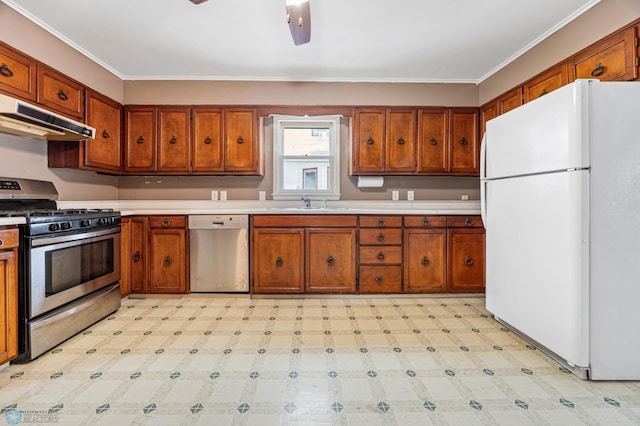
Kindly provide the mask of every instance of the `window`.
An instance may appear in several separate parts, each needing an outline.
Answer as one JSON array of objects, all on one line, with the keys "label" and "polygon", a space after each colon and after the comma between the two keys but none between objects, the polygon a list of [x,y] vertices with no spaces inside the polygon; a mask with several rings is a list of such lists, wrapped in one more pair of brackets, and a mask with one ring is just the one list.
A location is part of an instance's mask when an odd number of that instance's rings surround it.
[{"label": "window", "polygon": [[292,199],[299,199],[303,194],[313,199],[337,200],[340,196],[339,156],[340,148],[340,116],[305,117],[289,116],[273,116],[274,148],[274,163],[273,198],[281,200]]}]

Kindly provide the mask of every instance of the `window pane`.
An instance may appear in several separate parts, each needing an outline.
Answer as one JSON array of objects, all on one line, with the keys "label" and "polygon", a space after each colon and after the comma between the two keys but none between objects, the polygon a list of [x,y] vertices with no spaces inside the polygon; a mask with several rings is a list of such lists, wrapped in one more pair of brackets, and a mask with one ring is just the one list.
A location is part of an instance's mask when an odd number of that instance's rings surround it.
[{"label": "window pane", "polygon": [[330,135],[329,128],[297,128],[285,127],[283,130],[283,153],[285,156],[330,155]]},{"label": "window pane", "polygon": [[283,186],[285,190],[327,190],[329,186],[330,163],[328,159],[323,160],[285,159],[283,163]]}]

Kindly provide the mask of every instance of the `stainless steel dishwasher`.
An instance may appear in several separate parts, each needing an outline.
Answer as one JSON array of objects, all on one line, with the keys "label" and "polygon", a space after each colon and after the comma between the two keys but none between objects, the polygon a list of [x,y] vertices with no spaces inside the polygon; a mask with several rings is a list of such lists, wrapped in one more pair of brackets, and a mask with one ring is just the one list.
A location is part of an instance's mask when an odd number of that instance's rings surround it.
[{"label": "stainless steel dishwasher", "polygon": [[242,293],[249,292],[249,264],[248,215],[189,215],[188,222],[190,245],[190,292],[195,293],[201,292]]}]

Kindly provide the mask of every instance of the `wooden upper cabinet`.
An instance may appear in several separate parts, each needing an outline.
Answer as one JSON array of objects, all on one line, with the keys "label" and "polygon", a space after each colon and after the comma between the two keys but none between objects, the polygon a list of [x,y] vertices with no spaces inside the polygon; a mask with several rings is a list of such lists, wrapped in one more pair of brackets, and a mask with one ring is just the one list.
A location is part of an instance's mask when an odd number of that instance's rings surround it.
[{"label": "wooden upper cabinet", "polygon": [[522,105],[523,101],[522,91],[522,87],[518,87],[500,96],[497,100],[498,114],[503,114],[517,107]]},{"label": "wooden upper cabinet", "polygon": [[224,115],[225,125],[225,171],[233,173],[246,174],[261,174],[260,150],[257,133],[257,111],[252,108],[227,108]]},{"label": "wooden upper cabinet", "polygon": [[158,123],[158,165],[157,170],[161,172],[186,172],[189,170],[190,152],[190,112],[188,107],[164,107],[158,109],[157,115]]},{"label": "wooden upper cabinet", "polygon": [[5,93],[19,97],[27,100],[36,101],[36,61],[5,44],[0,42],[0,90]]},{"label": "wooden upper cabinet", "polygon": [[192,160],[191,170],[194,172],[220,172],[224,171],[223,155],[223,145],[222,110],[219,108],[192,108],[193,127],[191,144]]},{"label": "wooden upper cabinet", "polygon": [[384,148],[385,126],[385,117],[386,113],[384,109],[357,109],[355,113],[355,137],[353,143],[353,154],[352,171],[354,174],[379,173],[385,170],[385,152]]},{"label": "wooden upper cabinet", "polygon": [[422,109],[419,114],[418,157],[418,172],[425,173],[443,173],[447,171],[448,165],[448,145],[447,141],[448,129],[448,111],[443,109]]},{"label": "wooden upper cabinet", "polygon": [[638,75],[636,36],[636,27],[631,27],[626,30],[615,34],[595,44],[572,57],[568,60],[569,82],[581,78],[594,78],[604,81],[624,81],[637,79]]},{"label": "wooden upper cabinet", "polygon": [[84,153],[84,164],[85,168],[95,169],[99,171],[122,171],[122,165],[121,133],[122,123],[122,106],[118,103],[92,90],[87,90],[86,119],[88,125],[96,128],[96,136],[94,140],[88,140],[84,142],[85,146]]},{"label": "wooden upper cabinet", "polygon": [[545,95],[567,84],[568,83],[567,70],[567,64],[562,64],[548,70],[525,83],[523,87],[523,92],[524,102],[526,103]]},{"label": "wooden upper cabinet", "polygon": [[386,160],[385,172],[414,172],[416,169],[416,148],[417,109],[387,109]]},{"label": "wooden upper cabinet", "polygon": [[498,116],[498,107],[496,101],[492,101],[480,107],[480,119],[481,125],[480,124],[481,135],[481,139],[486,129],[486,123],[490,120]]},{"label": "wooden upper cabinet", "polygon": [[125,141],[125,159],[124,170],[127,172],[144,172],[156,170],[156,108],[150,107],[131,107],[125,109],[126,138]]},{"label": "wooden upper cabinet", "polygon": [[478,109],[454,109],[451,111],[450,124],[450,172],[458,174],[475,174],[479,173],[479,154],[478,131]]},{"label": "wooden upper cabinet", "polygon": [[42,64],[37,64],[37,102],[51,110],[70,117],[83,122],[85,107],[85,88],[80,84],[58,72]]}]

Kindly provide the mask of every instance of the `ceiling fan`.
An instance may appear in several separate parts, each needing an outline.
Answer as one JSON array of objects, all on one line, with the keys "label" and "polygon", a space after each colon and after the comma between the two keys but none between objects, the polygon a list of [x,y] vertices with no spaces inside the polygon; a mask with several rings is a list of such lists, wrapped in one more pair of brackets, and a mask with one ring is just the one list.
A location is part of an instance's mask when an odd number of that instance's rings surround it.
[{"label": "ceiling fan", "polygon": [[[296,45],[307,43],[310,41],[310,9],[309,0],[285,0],[285,5],[287,16],[287,20],[294,43]],[[200,4],[208,0],[188,0],[195,4]]]}]

